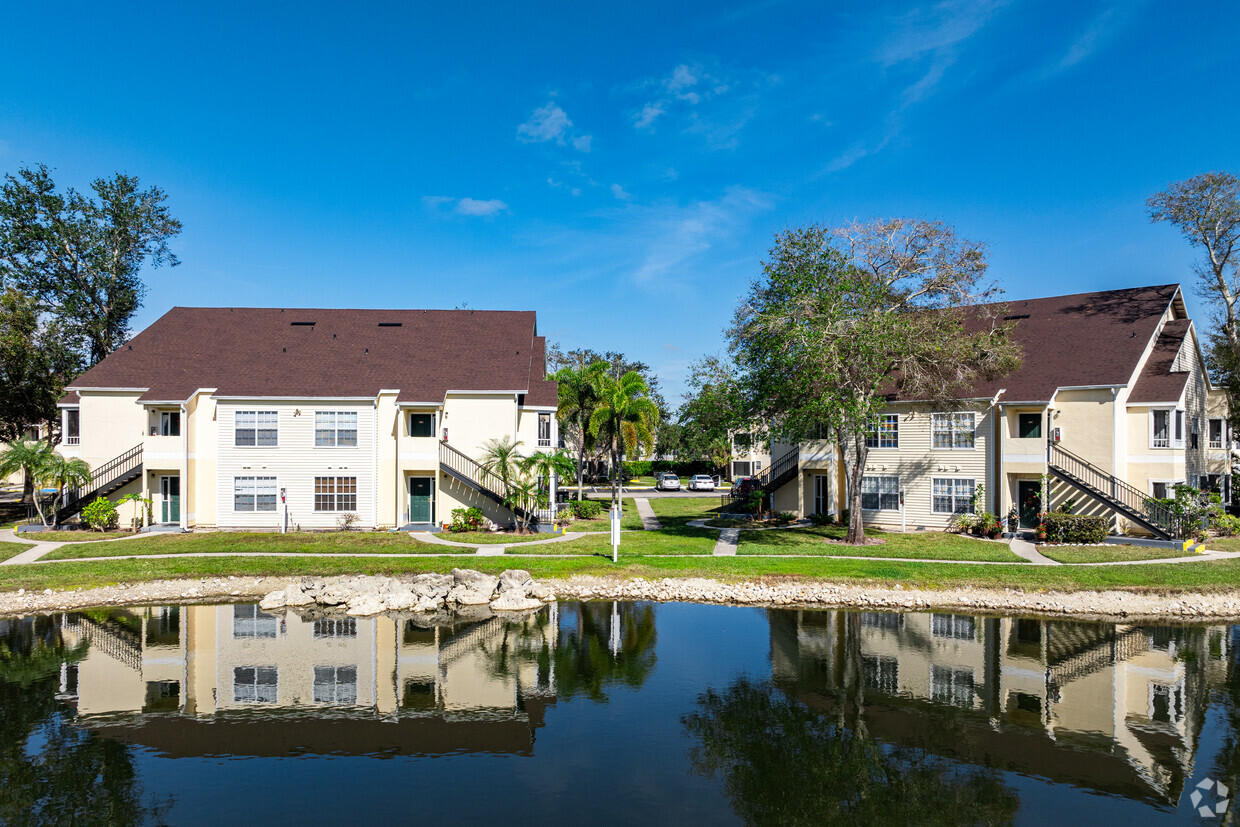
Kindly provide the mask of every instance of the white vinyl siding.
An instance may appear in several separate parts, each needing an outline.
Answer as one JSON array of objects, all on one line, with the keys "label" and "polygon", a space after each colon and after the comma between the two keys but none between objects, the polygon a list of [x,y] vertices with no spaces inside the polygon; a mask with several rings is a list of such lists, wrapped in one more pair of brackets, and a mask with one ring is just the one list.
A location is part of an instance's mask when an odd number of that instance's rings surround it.
[{"label": "white vinyl siding", "polygon": [[975,449],[976,415],[971,412],[948,413],[932,414],[932,446],[936,449]]},{"label": "white vinyl siding", "polygon": [[[285,492],[290,527],[308,529],[335,528],[338,512],[316,511],[314,483],[316,477],[345,477],[357,479],[353,507],[346,510],[359,514],[359,525],[368,526],[374,521],[377,478],[375,470],[376,411],[372,402],[350,403],[335,401],[296,400],[287,402],[263,402],[263,408],[275,411],[279,438],[279,449],[259,451],[252,447],[235,447],[234,442],[236,414],[258,407],[253,403],[220,403],[217,408],[216,525],[229,528],[277,528],[284,517],[278,494],[282,488]],[[356,416],[356,446],[316,447],[316,409],[336,413],[346,411]],[[239,511],[234,508],[236,494],[235,479],[248,477],[276,478],[275,511]]]},{"label": "white vinyl siding", "polygon": [[867,511],[888,510],[899,510],[899,476],[884,476],[864,476],[861,483],[862,492],[861,499],[862,509]]},{"label": "white vinyl siding", "polygon": [[894,449],[899,447],[899,416],[895,414],[883,414],[876,425],[867,433],[866,446],[872,449]]}]

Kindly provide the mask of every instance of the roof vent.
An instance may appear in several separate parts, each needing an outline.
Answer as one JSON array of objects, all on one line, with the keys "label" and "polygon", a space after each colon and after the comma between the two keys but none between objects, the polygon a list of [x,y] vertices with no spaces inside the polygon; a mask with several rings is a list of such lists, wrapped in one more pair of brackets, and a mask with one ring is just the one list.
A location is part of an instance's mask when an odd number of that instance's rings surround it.
[{"label": "roof vent", "polygon": [[377,327],[401,327],[403,323],[399,322],[379,322]]},{"label": "roof vent", "polygon": [[294,321],[290,323],[290,326],[305,326],[312,327],[316,325],[316,321]]},{"label": "roof vent", "polygon": [[1002,319],[1005,321],[1025,319],[1029,318],[1031,314],[1015,314],[1006,316]]}]

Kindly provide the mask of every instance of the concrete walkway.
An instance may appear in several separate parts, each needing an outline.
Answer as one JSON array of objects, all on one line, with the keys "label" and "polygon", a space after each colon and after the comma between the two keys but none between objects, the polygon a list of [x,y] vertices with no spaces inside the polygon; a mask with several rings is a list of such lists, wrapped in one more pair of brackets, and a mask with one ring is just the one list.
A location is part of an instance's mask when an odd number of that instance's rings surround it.
[{"label": "concrete walkway", "polygon": [[1009,545],[1012,552],[1034,565],[1055,566],[1062,564],[1041,554],[1035,545],[1018,536],[1014,536],[1011,540]]},{"label": "concrete walkway", "polygon": [[[27,543],[31,544],[30,548],[6,560],[0,561],[0,566],[19,565],[37,562],[45,555],[64,546],[75,544],[70,542],[40,541],[28,539],[30,537],[55,534],[51,532],[35,532],[31,534],[21,535],[10,529],[0,531],[0,542]],[[129,541],[146,537],[155,536],[155,533],[146,532],[123,537],[95,540],[90,542],[116,542]]]},{"label": "concrete walkway", "polygon": [[740,530],[739,528],[725,528],[720,530],[720,533],[713,551],[713,556],[736,556],[738,547]]},{"label": "concrete walkway", "polygon": [[662,526],[650,503],[648,498],[641,497],[633,499],[642,523],[643,529],[649,531],[660,530]]}]

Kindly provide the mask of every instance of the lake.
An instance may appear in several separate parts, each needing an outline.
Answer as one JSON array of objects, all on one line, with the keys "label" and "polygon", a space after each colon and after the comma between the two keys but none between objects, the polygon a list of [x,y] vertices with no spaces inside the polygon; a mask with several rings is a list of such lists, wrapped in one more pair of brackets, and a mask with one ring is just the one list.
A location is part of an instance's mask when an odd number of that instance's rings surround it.
[{"label": "lake", "polygon": [[0,620],[0,824],[479,823],[974,823],[1211,824],[1196,807],[1229,807],[1211,781],[1240,787],[1240,627],[1085,623],[945,614],[774,610],[681,604],[560,602],[522,619],[470,616],[435,625],[409,616],[353,619],[267,614],[250,605],[195,605],[97,610]]}]

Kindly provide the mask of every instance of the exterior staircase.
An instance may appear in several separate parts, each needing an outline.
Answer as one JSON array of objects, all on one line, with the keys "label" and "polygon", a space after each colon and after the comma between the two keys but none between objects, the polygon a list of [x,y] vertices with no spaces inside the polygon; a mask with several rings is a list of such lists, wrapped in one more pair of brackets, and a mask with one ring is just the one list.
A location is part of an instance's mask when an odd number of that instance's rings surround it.
[{"label": "exterior staircase", "polygon": [[66,492],[65,501],[56,514],[56,521],[60,523],[77,514],[90,502],[101,496],[107,496],[141,477],[143,470],[143,446],[140,444],[93,470],[90,483],[70,489]]},{"label": "exterior staircase", "polygon": [[795,478],[799,472],[799,447],[793,447],[792,449],[770,464],[758,478],[760,486],[765,493],[770,495]]},{"label": "exterior staircase", "polygon": [[1148,531],[1160,539],[1173,539],[1181,533],[1177,518],[1170,509],[1154,501],[1152,497],[1067,450],[1057,443],[1048,442],[1048,470],[1054,476]]},{"label": "exterior staircase", "polygon": [[485,469],[475,460],[444,442],[440,442],[440,467],[444,473],[514,513],[520,519],[534,521],[535,515],[527,514],[524,510],[508,505],[506,501],[506,486],[499,476]]}]

